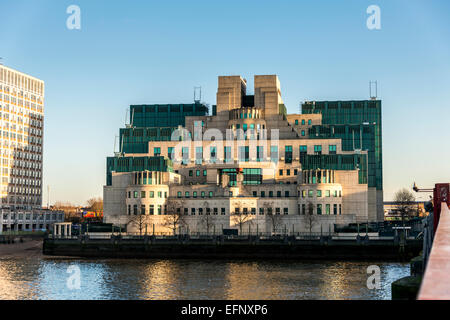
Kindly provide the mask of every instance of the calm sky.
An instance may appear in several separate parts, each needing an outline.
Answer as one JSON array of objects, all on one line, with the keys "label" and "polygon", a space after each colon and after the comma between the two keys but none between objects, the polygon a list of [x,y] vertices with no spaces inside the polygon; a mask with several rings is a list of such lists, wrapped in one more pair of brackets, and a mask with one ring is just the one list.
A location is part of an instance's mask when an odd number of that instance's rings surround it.
[{"label": "calm sky", "polygon": [[[298,113],[300,102],[306,100],[324,100],[367,99],[369,95],[368,84],[371,79],[379,82],[378,95],[383,101],[383,155],[385,200],[390,200],[395,191],[416,181],[421,187],[429,187],[438,182],[450,182],[450,1],[376,0],[232,1],[167,1],[1,0],[0,5],[0,56],[6,65],[44,80],[46,84],[44,155],[44,206],[47,202],[47,185],[50,185],[50,203],[60,200],[83,205],[89,197],[101,196],[106,174],[106,157],[113,154],[114,141],[120,127],[124,126],[126,109],[130,104],[149,103],[191,103],[193,99],[193,86],[201,86],[204,102],[215,104],[218,75],[241,75],[249,80],[249,91],[253,92],[253,74],[277,74],[281,82],[283,98],[290,113]],[[81,30],[70,30],[66,27],[67,7],[74,4],[81,8]],[[381,30],[368,30],[366,23],[368,6],[373,4],[381,7]]]}]

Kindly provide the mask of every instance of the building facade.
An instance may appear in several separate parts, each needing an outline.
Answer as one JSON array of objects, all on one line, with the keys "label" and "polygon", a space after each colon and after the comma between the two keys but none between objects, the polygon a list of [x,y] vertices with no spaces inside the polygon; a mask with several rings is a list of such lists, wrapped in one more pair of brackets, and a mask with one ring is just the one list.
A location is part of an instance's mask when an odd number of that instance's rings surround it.
[{"label": "building facade", "polygon": [[[0,64],[0,123],[1,191],[1,199],[0,232],[9,230],[16,224],[18,228],[31,230],[34,225],[39,225],[40,212],[42,201],[42,169],[44,114],[44,106],[45,86],[43,81],[7,67]],[[24,217],[23,221],[17,222],[18,217]],[[37,221],[33,222],[32,216],[37,216]],[[31,217],[26,223],[26,217]]]},{"label": "building facade", "polygon": [[[108,223],[127,225],[129,231],[166,232],[209,232],[221,233],[223,229],[236,229],[241,233],[330,232],[335,226],[352,223],[383,221],[383,211],[377,212],[376,196],[370,193],[370,150],[364,147],[349,149],[345,137],[329,134],[318,135],[315,130],[330,127],[323,120],[329,116],[324,112],[305,112],[301,114],[287,114],[281,95],[280,84],[277,75],[261,75],[254,78],[254,96],[246,93],[247,81],[239,76],[219,76],[216,105],[212,107],[212,115],[208,115],[205,108],[201,108],[201,114],[176,116],[168,128],[158,127],[160,105],[145,106],[138,113],[133,105],[134,118],[152,118],[151,122],[140,121],[121,129],[121,149],[115,156],[107,158],[107,182],[104,188],[104,220]],[[130,148],[129,143],[143,146]],[[167,110],[161,109],[163,119]],[[193,107],[202,105],[197,101]],[[344,125],[353,125],[344,121]]]}]

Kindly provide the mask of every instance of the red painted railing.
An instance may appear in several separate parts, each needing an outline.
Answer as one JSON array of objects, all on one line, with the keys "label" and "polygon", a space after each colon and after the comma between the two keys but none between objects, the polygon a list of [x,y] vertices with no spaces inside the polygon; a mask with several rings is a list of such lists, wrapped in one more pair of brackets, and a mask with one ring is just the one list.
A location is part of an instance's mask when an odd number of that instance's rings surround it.
[{"label": "red painted railing", "polygon": [[431,251],[426,268],[418,297],[419,300],[450,300],[450,210],[446,202],[443,202],[439,204],[441,209],[438,219],[438,223]]}]

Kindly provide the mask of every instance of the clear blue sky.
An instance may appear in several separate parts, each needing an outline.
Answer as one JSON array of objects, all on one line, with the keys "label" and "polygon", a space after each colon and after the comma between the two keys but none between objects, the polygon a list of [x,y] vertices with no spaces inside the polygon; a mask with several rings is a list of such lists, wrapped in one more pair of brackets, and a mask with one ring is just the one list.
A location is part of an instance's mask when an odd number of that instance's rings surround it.
[{"label": "clear blue sky", "polygon": [[[415,179],[420,186],[429,187],[436,182],[450,182],[450,1],[378,0],[306,1],[167,1],[1,0],[0,5],[0,54],[5,65],[43,79],[46,84],[44,155],[44,205],[47,201],[46,186],[50,185],[50,203],[60,200],[82,204],[91,196],[101,196],[105,178],[106,157],[113,154],[114,138],[120,127],[124,125],[126,108],[131,104],[193,102],[193,86],[202,86],[203,100],[214,105],[218,75],[241,75],[249,80],[252,91],[253,74],[277,74],[281,80],[283,98],[290,113],[298,112],[299,102],[305,100],[342,99],[368,99],[368,81],[379,80],[379,96],[383,102],[383,148],[385,199],[389,200],[397,189],[410,186]],[[81,30],[67,30],[66,25],[66,7],[76,3],[81,9]],[[381,30],[370,30],[366,27],[367,7],[376,3],[381,9]]]}]

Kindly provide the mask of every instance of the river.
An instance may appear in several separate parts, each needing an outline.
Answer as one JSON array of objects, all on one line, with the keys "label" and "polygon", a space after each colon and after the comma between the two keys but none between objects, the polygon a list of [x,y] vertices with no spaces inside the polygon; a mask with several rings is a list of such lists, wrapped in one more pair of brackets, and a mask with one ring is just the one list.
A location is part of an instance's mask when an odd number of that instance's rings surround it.
[{"label": "river", "polygon": [[[12,257],[0,257],[0,299],[162,299],[391,299],[391,282],[409,274],[409,263],[378,262],[308,261],[301,262],[275,261],[170,260],[91,260],[50,258],[37,255]],[[380,267],[380,289],[368,289],[366,284],[368,276],[366,268],[372,264]],[[78,273],[80,282],[73,281]]]}]

